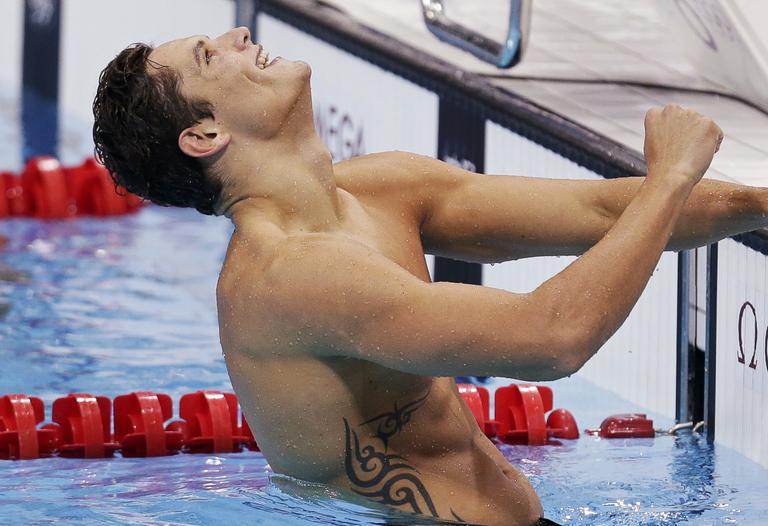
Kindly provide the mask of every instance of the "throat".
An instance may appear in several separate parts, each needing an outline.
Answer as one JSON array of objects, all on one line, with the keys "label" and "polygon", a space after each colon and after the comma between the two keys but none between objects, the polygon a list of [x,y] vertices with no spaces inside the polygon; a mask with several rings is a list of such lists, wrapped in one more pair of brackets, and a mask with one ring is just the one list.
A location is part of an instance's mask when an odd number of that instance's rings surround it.
[{"label": "throat", "polygon": [[231,204],[229,216],[238,229],[254,223],[268,221],[288,235],[336,231],[342,228],[347,214],[349,196],[332,183],[329,185],[307,178],[300,187],[297,183],[292,191],[268,195],[256,193],[252,194],[244,194]]},{"label": "throat", "polygon": [[254,220],[260,217],[273,223],[288,233],[330,231],[338,229],[344,217],[345,209],[342,191],[336,186],[334,170],[331,155],[316,135],[290,147],[273,144],[241,148],[238,156],[233,154],[224,171],[225,187],[222,191],[221,206],[224,214],[236,224]]}]

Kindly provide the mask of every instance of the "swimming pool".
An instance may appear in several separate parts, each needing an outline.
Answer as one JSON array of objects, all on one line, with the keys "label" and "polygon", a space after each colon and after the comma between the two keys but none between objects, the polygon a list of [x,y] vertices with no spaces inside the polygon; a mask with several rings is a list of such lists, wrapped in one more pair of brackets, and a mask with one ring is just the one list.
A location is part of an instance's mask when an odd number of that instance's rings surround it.
[{"label": "swimming pool", "polygon": [[[144,389],[170,394],[174,399],[198,389],[231,389],[218,342],[214,292],[217,275],[231,228],[226,220],[201,216],[194,211],[148,207],[136,215],[112,219],[82,219],[58,222],[11,220],[0,223],[0,235],[10,238],[3,262],[30,273],[28,284],[0,283],[0,295],[13,305],[0,326],[0,394],[21,392],[42,397],[49,411],[53,399],[73,391],[111,396]],[[0,524],[171,524],[175,525],[254,524],[406,524],[408,519],[344,498],[327,488],[273,476],[261,453],[248,452],[224,455],[180,455],[159,458],[87,460],[58,458],[0,463]],[[711,446],[693,434],[634,440],[599,440],[587,435],[558,447],[500,446],[504,454],[524,471],[540,494],[548,517],[568,525],[727,524],[761,524],[765,509],[764,490],[768,481],[768,471],[725,448]],[[606,415],[639,409],[576,377],[551,383],[555,391],[555,406],[571,409],[581,428],[597,426]],[[672,421],[656,418],[657,427],[671,425]]]}]

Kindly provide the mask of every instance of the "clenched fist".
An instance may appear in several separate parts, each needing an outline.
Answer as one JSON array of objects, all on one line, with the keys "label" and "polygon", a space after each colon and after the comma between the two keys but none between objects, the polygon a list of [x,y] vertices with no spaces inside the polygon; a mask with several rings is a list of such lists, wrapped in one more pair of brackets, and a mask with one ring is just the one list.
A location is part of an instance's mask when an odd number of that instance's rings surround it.
[{"label": "clenched fist", "polygon": [[668,105],[663,108],[653,108],[647,112],[645,119],[645,140],[644,151],[648,169],[648,178],[678,182],[694,185],[700,180],[708,168],[723,139],[723,132],[714,121],[695,112],[676,105]]}]

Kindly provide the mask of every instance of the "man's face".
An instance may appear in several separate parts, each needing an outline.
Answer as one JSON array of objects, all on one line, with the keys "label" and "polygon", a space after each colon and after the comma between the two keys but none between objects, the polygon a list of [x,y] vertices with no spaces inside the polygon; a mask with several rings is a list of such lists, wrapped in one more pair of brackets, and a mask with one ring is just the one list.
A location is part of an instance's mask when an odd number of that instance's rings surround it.
[{"label": "man's face", "polygon": [[252,43],[248,29],[240,26],[214,39],[200,35],[168,42],[157,47],[150,55],[150,60],[158,64],[171,67],[180,75],[182,80],[181,91],[184,96],[205,100],[212,104],[216,122],[222,124],[231,134],[269,137],[278,132],[284,121],[296,104],[296,99],[309,89],[309,66],[302,62],[295,62],[281,58],[265,63],[268,52],[260,46]]}]

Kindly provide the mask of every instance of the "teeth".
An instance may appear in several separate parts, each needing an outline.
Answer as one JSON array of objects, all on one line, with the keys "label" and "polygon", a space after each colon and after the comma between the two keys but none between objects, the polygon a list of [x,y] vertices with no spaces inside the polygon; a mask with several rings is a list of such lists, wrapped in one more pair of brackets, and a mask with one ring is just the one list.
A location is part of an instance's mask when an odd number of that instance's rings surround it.
[{"label": "teeth", "polygon": [[269,61],[269,52],[263,52],[258,58],[256,63],[257,65],[260,69],[264,69],[266,68]]}]

